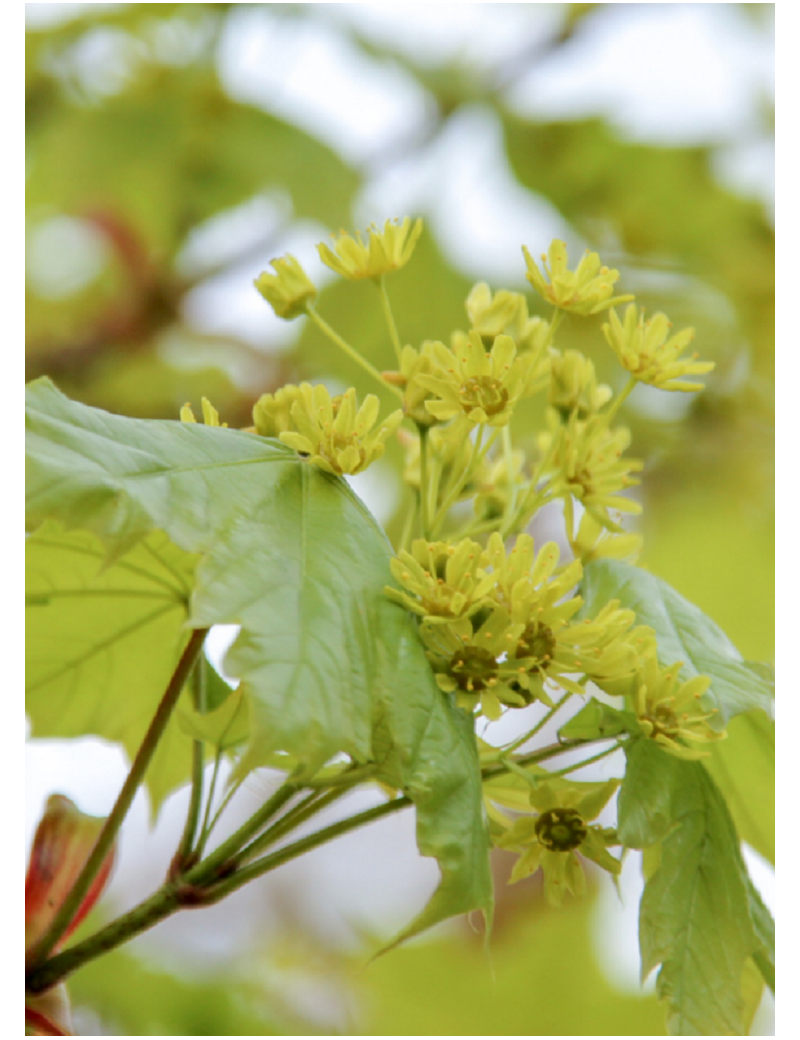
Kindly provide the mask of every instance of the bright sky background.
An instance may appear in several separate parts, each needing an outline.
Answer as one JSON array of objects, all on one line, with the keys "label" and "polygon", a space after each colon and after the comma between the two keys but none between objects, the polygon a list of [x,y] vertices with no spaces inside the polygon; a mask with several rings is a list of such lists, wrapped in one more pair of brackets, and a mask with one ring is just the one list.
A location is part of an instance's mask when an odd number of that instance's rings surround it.
[{"label": "bright sky background", "polygon": [[[558,118],[605,115],[634,140],[720,145],[718,173],[724,181],[761,199],[769,213],[774,205],[774,151],[758,124],[760,106],[774,97],[774,30],[757,28],[737,4],[611,4],[587,21],[578,37],[516,82],[507,99],[519,113]],[[399,47],[424,65],[465,56],[476,70],[492,68],[531,27],[534,6],[543,41],[561,21],[559,4],[324,4],[314,21],[287,22],[262,5],[247,5],[232,19],[219,57],[222,77],[230,92],[300,124],[365,169],[392,142],[414,137],[424,125],[428,105],[423,91],[396,62],[371,60],[353,48],[338,26],[353,25],[377,43]],[[517,185],[504,156],[498,118],[486,107],[474,106],[461,112],[434,145],[369,177],[356,208],[356,224],[424,211],[450,260],[469,276],[498,283],[519,282],[521,227],[529,244],[566,236],[569,228],[549,203]],[[399,927],[420,906],[437,879],[436,866],[415,854],[412,814],[404,814],[332,845],[292,866],[291,882],[302,886],[305,911],[333,936],[349,934],[348,920]],[[107,814],[126,772],[120,752],[97,741],[39,741],[27,747],[26,832],[29,841],[46,796],[55,789],[73,797],[86,812]],[[259,928],[268,912],[269,890],[278,901],[287,882],[279,873],[263,880],[258,897],[247,891],[204,913],[225,927],[197,929],[193,915],[179,915],[159,930],[158,948],[214,957],[201,943],[232,951],[254,931],[251,907],[257,902]],[[173,828],[182,826],[185,798],[172,798],[154,834],[147,836],[147,807],[141,794],[123,833],[121,861],[111,890],[128,905],[158,884],[171,851]],[[247,279],[237,275],[205,284],[188,303],[192,321],[213,332],[229,328],[259,345],[280,330],[287,347],[298,330],[271,317]],[[638,988],[637,905],[641,882],[633,855],[623,873],[624,904],[619,905],[610,885],[598,908],[596,936],[608,974],[625,987]],[[205,232],[184,259],[187,265],[219,252],[227,238],[276,223],[280,208],[265,201]],[[312,279],[326,280],[312,247],[328,230],[311,224],[293,224],[280,248],[302,256]],[[89,4],[26,4],[29,25],[64,16]],[[774,908],[774,873],[754,860],[753,875],[768,904]],[[378,515],[385,489],[360,486],[359,491]],[[248,785],[252,799],[262,800],[266,782],[255,777]],[[154,952],[147,935],[138,941]]]}]

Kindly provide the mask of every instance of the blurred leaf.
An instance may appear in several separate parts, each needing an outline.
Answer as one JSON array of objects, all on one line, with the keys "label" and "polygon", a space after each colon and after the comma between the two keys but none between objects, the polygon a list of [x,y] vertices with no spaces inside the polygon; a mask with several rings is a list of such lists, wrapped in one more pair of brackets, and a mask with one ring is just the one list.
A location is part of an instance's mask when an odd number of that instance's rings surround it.
[{"label": "blurred leaf", "polygon": [[[35,524],[51,517],[93,530],[118,554],[160,529],[183,551],[204,553],[192,593],[189,623],[197,629],[225,622],[243,626],[226,659],[226,671],[241,678],[252,707],[250,745],[244,763],[254,766],[265,753],[282,749],[299,756],[312,771],[341,751],[359,762],[377,761],[381,778],[404,790],[416,804],[419,848],[439,861],[443,880],[427,909],[404,934],[404,938],[452,914],[480,908],[490,916],[492,895],[478,758],[471,721],[436,685],[411,616],[386,596],[391,549],[383,533],[347,484],[316,469],[277,442],[238,431],[177,422],[135,420],[115,416],[69,401],[44,379],[28,388],[29,521]],[[98,597],[101,608],[113,617],[112,605]],[[155,692],[142,686],[136,695],[141,699]],[[108,700],[108,714],[113,717],[115,702]]]},{"label": "blurred leaf", "polygon": [[[129,757],[135,755],[185,644],[189,598],[198,558],[175,547],[162,532],[152,531],[125,555],[109,564],[106,548],[94,535],[84,531],[65,531],[55,524],[46,523],[28,539],[26,547],[26,703],[34,737],[70,737],[92,734],[122,743]],[[171,723],[145,777],[155,815],[166,795],[189,778],[191,762],[189,741]]]},{"label": "blurred leaf", "polygon": [[738,311],[755,350],[757,368],[767,374],[773,371],[774,299],[774,232],[768,223],[760,203],[743,198],[721,186],[713,171],[711,150],[702,148],[666,147],[626,141],[600,118],[557,123],[532,123],[508,114],[504,118],[508,156],[516,175],[524,185],[551,200],[590,240],[609,223],[620,239],[622,249],[639,257],[678,258],[680,265],[723,291]]},{"label": "blurred leaf", "polygon": [[174,253],[191,227],[258,194],[281,189],[291,195],[295,213],[336,227],[346,220],[358,180],[335,153],[299,129],[255,107],[232,100],[222,89],[211,68],[191,67],[176,70],[154,68],[123,93],[104,99],[103,104],[68,109],[59,120],[46,124],[31,143],[31,168],[26,192],[28,207],[44,206],[70,213],[103,210],[123,214],[152,250]]},{"label": "blurred leaf", "polygon": [[723,631],[697,607],[687,601],[665,582],[640,568],[618,561],[601,559],[589,563],[584,570],[581,592],[584,599],[582,611],[590,617],[611,600],[619,600],[622,607],[635,610],[637,623],[649,626],[656,632],[659,662],[665,667],[683,661],[681,675],[685,680],[700,674],[711,677],[711,686],[706,696],[719,711],[723,727],[735,715],[753,708],[759,708],[771,716],[774,703],[774,677],[763,664],[745,661]]},{"label": "blurred leaf", "polygon": [[651,741],[637,740],[626,746],[628,765],[618,804],[618,834],[625,845],[639,848],[661,842],[660,864],[647,880],[640,910],[640,938],[643,977],[660,964],[657,986],[658,995],[670,1005],[668,1024],[671,1035],[743,1035],[742,975],[747,958],[754,954],[774,962],[774,939],[770,941],[771,920],[748,878],[735,828],[723,799],[701,764],[670,756]]},{"label": "blurred leaf", "polygon": [[241,984],[241,974],[220,977],[219,970],[212,976],[189,979],[145,964],[130,953],[117,949],[99,959],[89,962],[70,981],[70,992],[78,1026],[86,1008],[99,1017],[112,1035],[131,1036],[157,1035],[169,1036],[216,1035],[314,1035],[310,1024],[274,1013],[250,983]]},{"label": "blurred leaf", "polygon": [[738,466],[714,465],[706,454],[701,465],[696,459],[697,443],[685,445],[690,457],[685,455],[675,476],[660,487],[658,474],[654,472],[643,518],[644,550],[641,564],[670,583],[680,593],[717,621],[746,658],[768,660],[774,657],[775,579],[775,549],[774,483],[769,471],[774,464],[774,431],[768,427],[762,431],[769,446],[749,461],[740,458],[743,447],[749,451],[754,445],[756,417],[751,413],[747,428],[735,433],[733,442],[721,438],[718,426],[715,436],[718,452],[740,457]]},{"label": "blurred leaf", "polygon": [[775,863],[775,723],[759,711],[750,711],[737,716],[729,722],[727,739],[710,745],[710,756],[702,761],[724,796],[741,838],[771,863]]},{"label": "blurred leaf", "polygon": [[[654,996],[622,993],[612,985],[594,953],[592,934],[596,903],[591,897],[568,901],[557,912],[527,894],[528,900],[514,905],[507,924],[494,935],[488,955],[477,938],[463,933],[399,949],[388,958],[375,962],[357,978],[364,992],[365,1018],[362,1035],[453,1036],[559,1036],[568,1035],[649,1036],[664,1035],[663,1014]],[[519,885],[508,891],[522,896]]]}]

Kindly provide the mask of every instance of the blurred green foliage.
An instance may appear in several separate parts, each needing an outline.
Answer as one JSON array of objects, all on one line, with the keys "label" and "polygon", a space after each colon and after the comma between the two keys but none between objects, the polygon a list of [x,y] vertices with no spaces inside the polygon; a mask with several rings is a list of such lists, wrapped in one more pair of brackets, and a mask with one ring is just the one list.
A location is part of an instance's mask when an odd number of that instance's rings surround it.
[{"label": "blurred green foliage", "polygon": [[[246,959],[232,963],[223,976],[200,973],[196,981],[144,963],[121,949],[81,970],[70,983],[75,1007],[89,1009],[121,1035],[433,1035],[594,1035],[665,1035],[663,1011],[654,995],[619,991],[610,986],[596,959],[592,929],[598,891],[593,885],[584,901],[568,900],[559,911],[547,905],[534,879],[509,890],[515,897],[498,922],[490,953],[464,922],[452,934],[402,947],[369,964],[349,953],[321,950],[307,939],[278,933],[263,951],[249,949]],[[298,1002],[324,1009],[326,1001],[308,996],[333,984],[343,993],[339,1008],[333,1001],[328,1011],[328,1029],[293,1012],[291,994]]]},{"label": "blurred green foliage", "polygon": [[[261,350],[242,334],[207,332],[192,317],[188,302],[223,276],[249,284],[301,220],[329,229],[352,228],[353,205],[371,175],[430,147],[468,103],[490,105],[502,124],[509,162],[520,185],[550,202],[608,264],[622,269],[621,289],[634,291],[650,311],[664,309],[677,325],[697,325],[697,350],[718,362],[707,391],[667,417],[636,392],[623,414],[634,432],[633,453],[644,458],[644,564],[720,623],[746,658],[770,659],[773,652],[773,513],[774,231],[760,204],[721,185],[715,174],[716,146],[664,147],[627,140],[601,118],[539,122],[509,110],[503,88],[581,34],[612,5],[565,4],[561,27],[543,44],[530,4],[532,33],[495,69],[413,62],[398,48],[377,45],[317,5],[265,4],[272,18],[328,26],[369,58],[394,61],[424,90],[429,115],[418,132],[389,144],[369,162],[355,164],[284,116],[230,96],[220,78],[216,56],[239,4],[115,4],[26,33],[27,211],[31,237],[65,216],[95,244],[100,261],[71,288],[52,286],[37,268],[41,250],[28,253],[27,377],[48,374],[70,397],[123,414],[175,419],[183,402],[208,395],[230,426],[249,426],[253,401],[289,379],[327,378],[365,390],[364,376],[306,325],[289,351],[273,352],[268,331]],[[366,1032],[381,1035],[586,1034],[658,1036],[664,1021],[652,998],[638,999],[614,993],[595,965],[587,935],[591,902],[552,914],[533,896],[527,904],[500,891],[498,916],[511,905],[520,921],[494,937],[491,969],[477,945],[445,939],[396,951],[357,976]],[[73,994],[125,1034],[244,1035],[310,1031],[278,1013],[256,1014],[231,981],[195,984],[154,973],[119,951],[76,976]],[[411,264],[388,285],[402,339],[415,345],[467,325],[463,302],[471,285],[448,260],[429,223]],[[321,293],[320,311],[380,369],[392,365],[392,353],[372,286],[333,283]],[[187,246],[215,219],[244,211],[262,201],[273,219],[205,264],[186,264]],[[566,322],[562,339],[592,356],[605,380],[620,379],[593,323]],[[750,790],[736,819],[746,836],[768,856],[755,816],[768,810]],[[533,411],[514,420],[517,435],[532,438],[539,418]],[[757,738],[738,719],[737,747]],[[393,448],[385,460],[398,476],[402,453]],[[768,5],[736,5],[758,19]],[[728,761],[713,766],[723,788]],[[525,242],[535,256],[550,243]],[[76,258],[56,256],[63,270]]]}]

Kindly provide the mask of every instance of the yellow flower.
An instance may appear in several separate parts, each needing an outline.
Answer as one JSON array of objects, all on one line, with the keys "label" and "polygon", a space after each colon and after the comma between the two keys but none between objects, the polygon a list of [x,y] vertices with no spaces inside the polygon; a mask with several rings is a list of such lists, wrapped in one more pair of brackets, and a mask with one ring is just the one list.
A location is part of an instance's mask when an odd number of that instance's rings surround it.
[{"label": "yellow flower", "polygon": [[516,645],[508,654],[515,663],[525,662],[526,676],[517,680],[529,695],[550,703],[545,683],[582,695],[585,689],[573,676],[620,678],[630,676],[637,664],[637,657],[628,640],[628,632],[635,618],[632,611],[619,609],[618,601],[611,601],[595,619],[572,620],[582,605],[581,597],[569,595],[582,577],[582,565],[575,559],[558,572],[559,550],[555,543],[547,543],[536,555],[532,538],[526,534],[519,535],[513,548],[507,553],[500,534],[494,533],[490,539],[485,554],[495,579],[495,596],[514,622],[525,625]]},{"label": "yellow flower", "polygon": [[689,327],[670,337],[671,324],[661,311],[645,322],[643,312],[639,314],[635,305],[630,305],[626,310],[623,324],[613,309],[609,314],[610,321],[602,327],[606,339],[623,367],[639,381],[666,390],[691,392],[704,389],[702,383],[682,381],[681,376],[705,374],[715,367],[714,363],[696,361],[697,353],[686,359],[680,359],[680,355],[694,338],[695,330]]},{"label": "yellow flower", "polygon": [[549,431],[538,435],[539,448],[547,454],[547,469],[553,476],[553,494],[558,495],[570,494],[579,501],[598,523],[611,530],[620,533],[622,529],[610,518],[610,510],[632,513],[642,512],[639,504],[617,493],[640,482],[630,474],[643,468],[641,460],[621,458],[630,443],[630,431],[623,427],[611,431],[603,415],[595,415],[584,421],[573,412],[564,424],[553,409],[547,415]]},{"label": "yellow flower", "polygon": [[307,304],[313,302],[317,295],[317,290],[308,278],[299,262],[293,256],[288,255],[271,261],[271,265],[277,274],[262,272],[253,284],[272,307],[278,317],[289,320],[305,313]]},{"label": "yellow flower", "polygon": [[465,539],[455,545],[443,542],[430,542],[420,539],[413,542],[411,554],[403,550],[389,563],[393,576],[408,593],[387,586],[387,595],[419,615],[447,620],[460,617],[476,610],[493,588],[493,578],[487,575],[483,565],[483,551],[478,543]]},{"label": "yellow flower", "polygon": [[419,217],[412,228],[407,216],[400,225],[397,221],[386,220],[382,233],[373,225],[368,228],[368,242],[365,246],[359,231],[353,237],[342,231],[338,236],[334,236],[334,252],[322,242],[317,247],[321,261],[348,280],[375,279],[403,267],[409,260],[423,228],[423,221]]},{"label": "yellow flower", "polygon": [[558,410],[565,419],[570,413],[576,412],[579,418],[584,419],[596,412],[612,398],[612,389],[605,385],[598,385],[594,363],[579,351],[568,350],[562,355],[554,350],[551,357],[550,368],[551,381],[548,400],[550,405]]},{"label": "yellow flower", "polygon": [[[499,290],[493,296],[487,283],[478,283],[473,288],[466,302],[466,309],[473,329],[479,333],[484,340],[491,344],[497,335],[504,334],[514,339],[519,355],[530,353],[544,356],[551,339],[551,323],[538,316],[530,317],[526,298],[520,293]],[[451,337],[451,349],[455,354],[464,347],[469,335],[462,331],[455,331]]]},{"label": "yellow flower", "polygon": [[384,454],[386,440],[402,421],[402,412],[398,409],[373,430],[378,416],[379,404],[377,397],[368,395],[361,407],[357,408],[356,391],[351,388],[343,395],[331,398],[326,388],[320,385],[313,387],[306,383],[300,385],[300,394],[291,407],[290,414],[294,430],[280,433],[280,440],[301,454],[310,457],[310,461],[326,471],[337,475],[358,473]]},{"label": "yellow flower", "polygon": [[500,289],[493,295],[487,283],[481,282],[474,286],[466,300],[466,309],[471,325],[484,339],[491,343],[495,337],[503,333],[511,336],[516,340],[523,330],[528,318],[527,305],[525,298],[522,294]]},{"label": "yellow flower", "polygon": [[294,429],[291,417],[291,409],[294,403],[302,398],[302,392],[300,387],[289,384],[277,390],[274,394],[263,394],[253,407],[253,420],[258,435],[277,438],[280,434]]},{"label": "yellow flower", "polygon": [[444,692],[454,692],[459,706],[469,711],[478,711],[490,720],[497,720],[502,714],[502,706],[523,707],[534,699],[524,686],[527,673],[526,662],[511,659],[509,653],[518,642],[524,626],[512,623],[504,610],[495,605],[469,617],[463,617],[443,624],[426,619],[419,629],[439,686]]},{"label": "yellow flower", "polygon": [[564,619],[573,615],[580,608],[581,600],[575,597],[569,604],[561,602],[582,578],[582,567],[579,561],[572,561],[556,576],[560,553],[556,543],[548,542],[536,554],[533,539],[529,534],[519,534],[512,549],[507,551],[501,535],[495,532],[490,538],[485,553],[486,564],[491,567],[497,590],[497,599],[508,611],[513,620],[527,623],[532,610],[541,615],[545,613],[551,622],[560,624]]},{"label": "yellow flower", "polygon": [[[608,803],[619,785],[619,781],[614,779],[601,783],[552,780],[535,782],[530,795],[531,806],[536,810],[535,814],[521,816],[512,823],[504,820],[509,829],[494,841],[500,847],[516,851],[521,854],[512,872],[511,883],[532,875],[541,867],[543,871],[545,897],[551,905],[560,905],[566,890],[577,896],[584,894],[587,885],[577,853],[591,860],[610,873],[618,875],[622,864],[607,852],[608,844],[619,844],[615,832],[589,823],[598,816]],[[498,824],[504,818],[499,814],[493,814],[493,820]],[[487,788],[487,796],[493,799],[493,792],[490,784]]]},{"label": "yellow flower", "polygon": [[717,713],[717,709],[704,710],[701,700],[711,681],[707,676],[697,676],[682,682],[679,677],[683,661],[664,668],[659,665],[655,652],[647,656],[631,682],[633,708],[638,717],[640,726],[645,735],[659,744],[670,753],[683,759],[696,759],[707,756],[708,752],[688,745],[710,743],[724,738],[726,733],[712,728],[707,722]]},{"label": "yellow flower", "polygon": [[595,314],[616,304],[633,299],[632,295],[612,297],[613,287],[619,276],[619,272],[601,265],[598,254],[587,251],[574,272],[568,269],[568,255],[565,243],[554,239],[547,254],[541,256],[544,269],[549,281],[545,279],[526,247],[522,246],[527,268],[527,278],[542,297],[548,302],[566,311],[583,315]]},{"label": "yellow flower", "polygon": [[524,389],[524,371],[515,363],[516,347],[512,339],[505,335],[496,336],[489,354],[485,351],[479,334],[474,329],[462,349],[455,353],[439,342],[430,345],[430,352],[439,367],[434,375],[419,374],[416,381],[435,395],[438,400],[427,401],[425,406],[437,420],[446,421],[458,416],[474,424],[505,425],[509,422],[514,405]]},{"label": "yellow flower", "polygon": [[384,379],[392,385],[400,387],[404,392],[403,404],[405,415],[411,419],[419,426],[431,426],[439,421],[426,409],[426,402],[432,399],[430,390],[420,382],[418,376],[434,374],[437,370],[437,364],[432,352],[433,342],[425,341],[419,351],[408,345],[404,346],[401,352],[399,373],[393,371],[382,373]]},{"label": "yellow flower", "polygon": [[[207,398],[203,397],[201,400],[202,411],[205,424],[214,427],[227,427],[227,423],[220,423],[218,411],[211,405]],[[180,418],[182,422],[189,423],[196,423],[196,419],[190,404],[186,403],[180,410]]]}]

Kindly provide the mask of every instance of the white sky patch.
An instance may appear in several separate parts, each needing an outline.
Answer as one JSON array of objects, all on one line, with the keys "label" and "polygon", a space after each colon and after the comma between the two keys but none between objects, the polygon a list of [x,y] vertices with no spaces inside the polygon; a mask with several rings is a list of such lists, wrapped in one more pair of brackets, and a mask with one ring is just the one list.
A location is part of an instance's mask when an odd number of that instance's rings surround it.
[{"label": "white sky patch", "polygon": [[309,131],[341,153],[347,160],[357,162],[395,140],[426,116],[426,94],[396,62],[372,60],[321,19],[307,20],[277,15],[256,4],[235,10],[229,19],[219,57],[219,70],[225,87],[236,99],[257,103]]},{"label": "white sky patch", "polygon": [[212,627],[207,635],[204,647],[207,658],[216,670],[230,685],[234,686],[239,682],[236,678],[225,673],[223,665],[225,655],[239,634],[241,626],[233,624],[217,624]]},{"label": "white sky patch", "polygon": [[774,96],[774,41],[770,32],[759,28],[733,4],[606,4],[586,21],[574,38],[550,58],[536,65],[508,94],[508,100],[519,114],[544,118],[575,118],[602,114],[627,133],[639,140],[686,145],[722,140],[747,131],[758,124],[758,110],[764,99]]},{"label": "white sky patch", "polygon": [[379,461],[361,473],[344,477],[353,490],[364,503],[372,515],[382,525],[388,523],[396,510],[401,492],[400,486],[393,469]]},{"label": "white sky patch", "polygon": [[57,215],[34,225],[29,233],[26,254],[26,276],[31,289],[41,298],[60,299],[74,294],[85,288],[98,277],[110,259],[110,252],[105,238],[90,222],[66,215]]},{"label": "white sky patch", "polygon": [[336,276],[319,261],[316,244],[326,238],[326,229],[314,221],[298,221],[291,225],[270,249],[261,254],[255,254],[245,262],[201,282],[184,296],[184,314],[189,324],[207,333],[218,335],[230,334],[239,337],[258,349],[272,353],[288,351],[298,340],[306,318],[299,318],[289,321],[277,317],[270,306],[254,287],[254,280],[262,271],[275,272],[270,266],[271,259],[290,253],[297,258],[312,281],[320,289]]},{"label": "white sky patch", "polygon": [[521,186],[513,174],[504,151],[501,126],[495,113],[489,108],[477,105],[462,109],[450,121],[433,145],[408,161],[368,182],[355,208],[362,218],[377,212],[408,213],[427,212],[436,238],[452,266],[468,276],[488,280],[496,285],[525,286],[525,266],[520,247],[523,242],[536,253],[546,248],[554,237],[577,241],[567,222],[550,202]]},{"label": "white sky patch", "polygon": [[397,50],[413,62],[429,66],[459,61],[475,70],[490,69],[516,51],[521,42],[526,46],[545,42],[563,23],[562,4],[463,3],[451,4],[356,3],[330,5],[333,14],[351,25],[367,38],[378,44]]},{"label": "white sky patch", "polygon": [[292,215],[292,201],[289,193],[282,190],[271,196],[261,195],[251,199],[234,208],[219,213],[198,226],[192,229],[177,259],[176,266],[181,275],[188,278],[195,278],[226,263],[233,261],[245,251],[258,248],[260,243],[276,239],[285,233],[286,226]]}]

